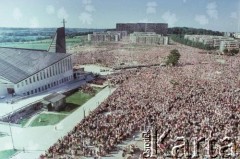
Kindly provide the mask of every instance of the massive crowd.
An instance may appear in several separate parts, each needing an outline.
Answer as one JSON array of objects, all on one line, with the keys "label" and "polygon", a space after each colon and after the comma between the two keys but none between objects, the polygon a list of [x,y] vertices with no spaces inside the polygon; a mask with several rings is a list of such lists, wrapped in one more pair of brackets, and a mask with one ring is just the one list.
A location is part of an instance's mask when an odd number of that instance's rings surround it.
[{"label": "massive crowd", "polygon": [[[219,139],[219,145],[221,145],[220,139],[222,139],[226,136],[235,138],[236,142],[235,149],[239,146],[240,140],[240,110],[239,106],[240,96],[240,57],[227,57],[211,55],[203,55],[195,53],[186,53],[186,51],[197,51],[192,48],[178,45],[178,49],[181,54],[181,58],[179,67],[154,67],[150,68],[136,69],[125,71],[111,77],[111,83],[118,86],[115,92],[87,117],[83,120],[70,132],[47,150],[45,154],[40,158],[78,158],[81,156],[91,156],[97,158],[100,156],[108,156],[111,152],[120,150],[118,145],[127,139],[133,138],[135,133],[141,132],[151,124],[150,117],[155,117],[155,123],[158,128],[158,137],[165,131],[170,130],[162,144],[160,153],[170,153],[172,147],[176,144],[174,140],[177,137],[184,136],[189,139],[204,137],[211,135]],[[149,57],[159,56],[157,52]],[[218,58],[221,58],[221,62],[219,62]]]},{"label": "massive crowd", "polygon": [[[110,47],[102,46],[103,47],[98,46],[98,47],[94,46],[90,49],[84,48],[80,48],[81,51],[75,54],[74,55],[73,62],[80,65],[91,64],[99,64],[108,67],[114,68],[123,66],[142,65],[147,65],[160,64],[173,48],[177,48],[182,55],[181,62],[183,64],[192,64],[196,63],[200,61],[209,61],[208,57],[210,56],[205,54],[199,54],[205,52],[202,50],[181,45],[177,45],[177,47],[171,45],[167,46],[156,46],[154,47],[150,46],[146,46],[127,44],[122,44],[120,45],[115,45]],[[214,57],[213,55],[209,57]],[[77,52],[76,50],[73,51]]]}]

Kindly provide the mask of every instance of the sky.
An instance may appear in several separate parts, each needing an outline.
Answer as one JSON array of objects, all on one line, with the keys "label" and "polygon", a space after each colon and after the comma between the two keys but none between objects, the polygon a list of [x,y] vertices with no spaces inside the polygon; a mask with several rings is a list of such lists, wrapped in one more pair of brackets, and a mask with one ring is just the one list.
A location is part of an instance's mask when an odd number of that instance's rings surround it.
[{"label": "sky", "polygon": [[189,27],[209,29],[219,31],[233,32],[240,31],[240,0],[0,0],[0,27],[12,27],[53,28],[62,26],[61,22],[64,17],[67,20],[66,27],[71,28],[115,28],[116,23],[128,23],[149,22],[168,23],[170,27]]}]

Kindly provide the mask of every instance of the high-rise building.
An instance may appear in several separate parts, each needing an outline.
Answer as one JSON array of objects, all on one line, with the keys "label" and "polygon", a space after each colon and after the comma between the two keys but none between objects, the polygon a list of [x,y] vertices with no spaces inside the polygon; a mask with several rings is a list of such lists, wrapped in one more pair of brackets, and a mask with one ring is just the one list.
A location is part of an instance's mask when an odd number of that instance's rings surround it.
[{"label": "high-rise building", "polygon": [[116,30],[119,31],[128,31],[128,33],[139,32],[154,32],[158,34],[165,35],[167,35],[168,28],[168,24],[166,23],[117,23],[116,26]]}]

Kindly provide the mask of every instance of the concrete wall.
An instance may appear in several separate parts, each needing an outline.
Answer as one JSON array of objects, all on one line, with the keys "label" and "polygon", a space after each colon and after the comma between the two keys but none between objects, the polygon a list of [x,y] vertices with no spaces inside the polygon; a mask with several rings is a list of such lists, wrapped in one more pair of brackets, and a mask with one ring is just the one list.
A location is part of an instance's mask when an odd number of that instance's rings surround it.
[{"label": "concrete wall", "polygon": [[222,41],[235,41],[234,38],[221,36],[204,35],[185,35],[184,38],[195,42],[200,42],[206,45],[208,45],[214,47],[220,47],[221,40]]},{"label": "concrete wall", "polygon": [[125,31],[110,31],[106,32],[95,32],[92,34],[88,34],[88,41],[97,42],[117,42],[121,40],[122,38],[127,36],[127,32]]},{"label": "concrete wall", "polygon": [[4,96],[8,95],[7,87],[8,88],[14,88],[14,84],[6,84],[0,83],[0,96]]},{"label": "concrete wall", "polygon": [[128,32],[126,31],[107,31],[108,34],[112,34],[117,35],[115,34],[120,35],[120,39],[124,38],[124,37],[128,36]]},{"label": "concrete wall", "polygon": [[148,33],[144,32],[135,32],[131,34],[130,35],[130,41],[133,43],[137,43],[151,45],[157,45],[155,44],[162,45],[168,45],[169,43],[169,38],[167,37],[162,36],[152,32]]},{"label": "concrete wall", "polygon": [[237,41],[221,41],[219,50],[223,52],[225,49],[231,50],[234,49],[239,49],[239,42]]}]

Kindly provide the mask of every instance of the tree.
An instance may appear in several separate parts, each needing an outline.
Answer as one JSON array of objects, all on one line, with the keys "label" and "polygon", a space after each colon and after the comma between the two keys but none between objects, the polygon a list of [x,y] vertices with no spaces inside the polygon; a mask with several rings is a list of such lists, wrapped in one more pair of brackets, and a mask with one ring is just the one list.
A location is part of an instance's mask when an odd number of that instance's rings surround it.
[{"label": "tree", "polygon": [[223,51],[225,55],[226,54],[228,53],[228,49],[225,48]]},{"label": "tree", "polygon": [[230,52],[235,55],[239,53],[239,50],[237,49],[232,49]]},{"label": "tree", "polygon": [[172,28],[168,28],[168,34],[178,34],[176,35],[185,34],[191,34],[189,35],[195,34],[200,35],[200,34],[204,35],[202,34],[207,35],[217,35],[222,36],[225,34],[222,32],[214,31],[210,30],[200,29],[193,28],[181,27],[174,27]]},{"label": "tree", "polygon": [[175,49],[171,51],[167,58],[166,64],[169,65],[176,66],[179,60],[181,55],[180,54],[178,50]]},{"label": "tree", "polygon": [[237,49],[227,50],[229,49],[224,49],[223,51],[225,55],[229,56],[233,56],[239,53],[239,50]]}]

